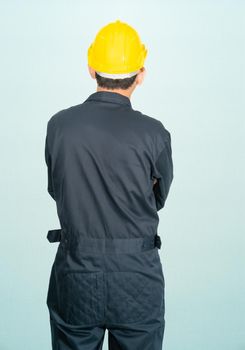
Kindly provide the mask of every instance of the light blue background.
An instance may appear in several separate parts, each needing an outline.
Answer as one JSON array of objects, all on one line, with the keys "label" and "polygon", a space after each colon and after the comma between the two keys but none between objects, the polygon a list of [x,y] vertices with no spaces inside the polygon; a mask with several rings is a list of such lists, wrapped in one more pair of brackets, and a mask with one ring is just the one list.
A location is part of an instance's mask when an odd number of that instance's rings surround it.
[{"label": "light blue background", "polygon": [[245,261],[244,184],[245,173],[244,114],[244,28],[245,2],[236,0],[179,1],[175,0],[161,1],[60,1],[1,1],[1,58],[1,245],[0,350],[50,350],[51,346],[48,311],[45,303],[49,276],[57,245],[48,243],[46,236],[48,230],[59,226],[55,203],[47,192],[47,176],[44,158],[44,142],[47,120],[57,111],[82,102],[96,90],[96,84],[87,73],[87,49],[102,26],[117,19],[127,22],[138,30],[142,40],[149,50],[145,65],[147,72],[143,85],[137,88],[132,97],[133,108],[160,120],[171,133],[174,168],[174,179],[165,208],[159,212],[160,220],[159,231],[163,244],[160,252],[166,281],[166,325],[163,349],[171,350],[245,350],[245,289],[244,266]]}]

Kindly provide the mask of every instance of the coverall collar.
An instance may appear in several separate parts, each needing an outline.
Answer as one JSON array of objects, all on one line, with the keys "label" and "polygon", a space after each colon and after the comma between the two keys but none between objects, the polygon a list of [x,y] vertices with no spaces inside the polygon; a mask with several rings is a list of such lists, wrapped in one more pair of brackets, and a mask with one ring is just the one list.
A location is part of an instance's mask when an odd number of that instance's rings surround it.
[{"label": "coverall collar", "polygon": [[87,101],[102,101],[112,103],[120,104],[125,105],[129,105],[127,106],[132,107],[129,97],[123,95],[119,93],[108,91],[97,91],[93,93],[86,99],[85,103]]}]

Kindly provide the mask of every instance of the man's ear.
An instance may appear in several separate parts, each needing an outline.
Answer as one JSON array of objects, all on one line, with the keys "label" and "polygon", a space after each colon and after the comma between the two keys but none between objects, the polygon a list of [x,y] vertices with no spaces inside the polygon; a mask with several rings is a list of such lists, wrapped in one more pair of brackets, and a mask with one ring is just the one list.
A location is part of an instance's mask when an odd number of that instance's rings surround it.
[{"label": "man's ear", "polygon": [[91,67],[88,65],[88,69],[91,77],[93,78],[91,79],[95,79],[96,78],[95,75],[95,70]]},{"label": "man's ear", "polygon": [[142,84],[145,77],[146,71],[145,67],[143,67],[139,70],[141,71],[137,74],[136,80],[136,84],[138,85],[141,85]]}]

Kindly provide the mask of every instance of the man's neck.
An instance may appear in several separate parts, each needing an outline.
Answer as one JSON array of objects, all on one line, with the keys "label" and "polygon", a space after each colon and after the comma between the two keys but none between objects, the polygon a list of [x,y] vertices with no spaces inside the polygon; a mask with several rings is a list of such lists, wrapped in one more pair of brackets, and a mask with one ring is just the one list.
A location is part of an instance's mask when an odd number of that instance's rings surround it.
[{"label": "man's neck", "polygon": [[120,89],[107,89],[97,86],[97,92],[100,91],[114,92],[117,93],[121,94],[129,98],[130,99],[132,92],[132,90],[130,89],[126,90]]}]

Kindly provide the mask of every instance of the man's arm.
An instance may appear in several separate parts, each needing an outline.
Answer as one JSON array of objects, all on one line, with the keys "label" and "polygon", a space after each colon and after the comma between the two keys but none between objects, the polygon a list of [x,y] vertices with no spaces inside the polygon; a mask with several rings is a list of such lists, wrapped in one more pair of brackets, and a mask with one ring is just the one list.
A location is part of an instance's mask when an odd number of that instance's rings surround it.
[{"label": "man's arm", "polygon": [[164,145],[160,152],[154,165],[153,173],[152,175],[154,179],[153,187],[153,191],[155,196],[157,211],[158,211],[164,207],[169,191],[173,178],[173,163],[172,159],[171,138],[169,131],[165,140]]},{"label": "man's arm", "polygon": [[48,140],[48,134],[46,134],[45,145],[45,160],[47,167],[47,171],[48,181],[47,190],[48,192],[55,201],[55,198],[53,182],[51,170],[51,156],[49,151]]}]

